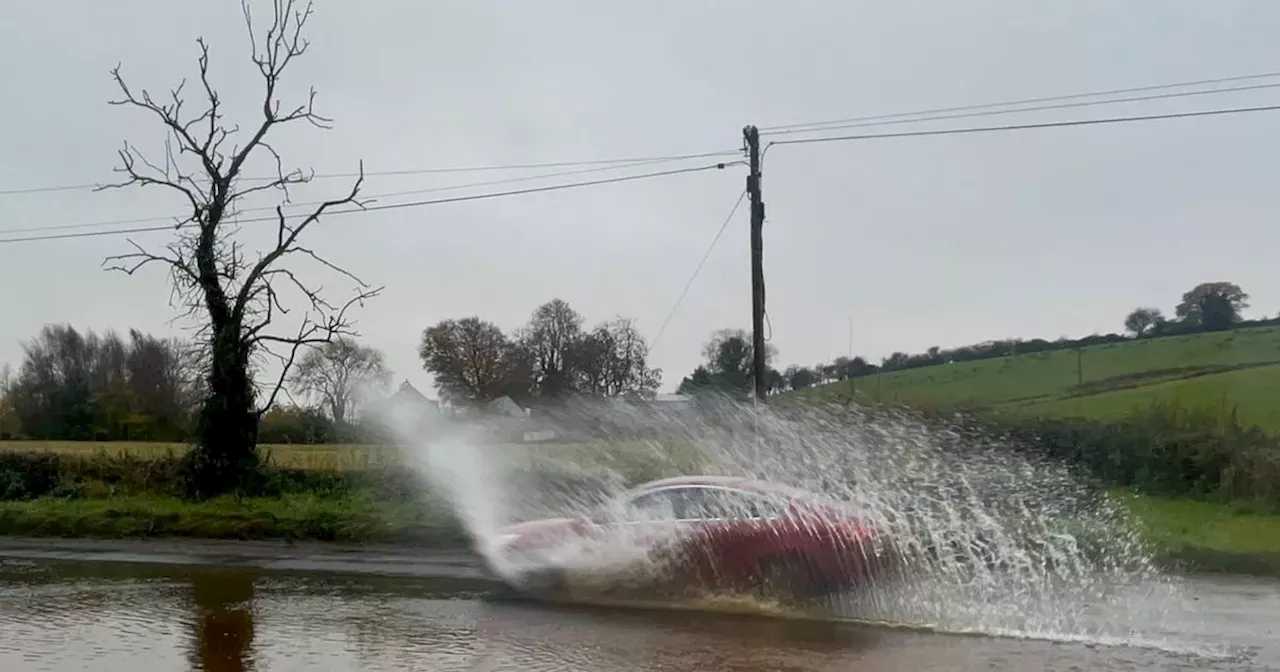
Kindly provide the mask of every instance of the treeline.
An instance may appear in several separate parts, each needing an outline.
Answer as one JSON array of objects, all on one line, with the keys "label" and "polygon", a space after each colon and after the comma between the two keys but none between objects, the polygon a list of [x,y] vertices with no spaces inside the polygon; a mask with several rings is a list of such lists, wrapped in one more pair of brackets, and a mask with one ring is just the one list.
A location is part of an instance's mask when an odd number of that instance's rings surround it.
[{"label": "treeline", "polygon": [[[693,372],[682,380],[678,388],[679,393],[697,396],[710,393],[719,396],[742,399],[749,395],[754,387],[754,348],[750,337],[743,329],[719,329],[703,346],[704,363],[696,367]],[[777,354],[777,349],[767,343],[764,354],[765,362],[765,389],[772,394],[787,389],[787,378],[782,374],[771,365]]]},{"label": "treeline", "polygon": [[138,440],[177,441],[189,437],[193,407],[201,395],[198,358],[187,344],[176,339],[160,339],[131,329],[125,338],[112,331],[101,335],[90,332],[82,333],[68,325],[48,325],[24,347],[24,359],[18,372],[6,370],[0,381],[0,438],[35,438],[51,440]]},{"label": "treeline", "polygon": [[[199,349],[190,342],[173,338],[160,338],[131,329],[125,337],[111,330],[101,334],[61,324],[45,326],[37,336],[24,345],[22,362],[16,371],[7,365],[0,367],[0,440],[125,441],[189,442],[195,439],[197,409],[206,392]],[[261,416],[258,439],[266,443],[352,441],[369,439],[377,435],[373,428],[357,420],[353,411],[363,403],[362,387],[375,392],[388,378],[381,353],[346,339],[307,350],[290,375],[291,387],[309,404],[279,403]]]},{"label": "treeline", "polygon": [[933,347],[922,353],[895,352],[876,364],[862,357],[840,357],[831,362],[810,366],[791,366],[782,371],[778,382],[783,389],[796,390],[878,373],[905,370],[955,362],[968,362],[1016,355],[1075,349],[1134,340],[1193,334],[1237,328],[1280,326],[1280,318],[1245,320],[1240,313],[1248,307],[1248,295],[1236,284],[1225,282],[1200,283],[1184,294],[1175,308],[1175,319],[1167,319],[1158,308],[1138,307],[1125,316],[1125,333],[1095,334],[1075,339],[1000,339],[949,349]]},{"label": "treeline", "polygon": [[651,396],[661,384],[662,371],[648,366],[649,347],[631,319],[620,316],[587,328],[584,317],[558,297],[536,308],[526,324],[507,334],[496,324],[476,316],[444,320],[423,331],[419,353],[425,370],[433,374],[440,397],[456,405],[476,407],[506,396],[519,403],[535,405],[575,397]]},{"label": "treeline", "polygon": [[[179,339],[162,339],[131,330],[127,336],[79,331],[69,325],[48,325],[24,347],[24,357],[17,371],[0,370],[0,439],[131,441],[194,441],[199,405],[206,396],[199,348]],[[590,326],[566,301],[555,299],[536,308],[527,323],[507,334],[495,324],[476,317],[444,320],[424,330],[419,351],[425,369],[433,374],[440,399],[473,412],[502,397],[509,397],[525,408],[574,398],[649,397],[660,387],[661,371],[648,365],[648,345],[630,318],[618,317]],[[262,443],[381,442],[389,437],[363,413],[386,398],[391,375],[382,352],[343,336],[304,350],[287,376],[288,394],[260,416],[256,439]]]}]

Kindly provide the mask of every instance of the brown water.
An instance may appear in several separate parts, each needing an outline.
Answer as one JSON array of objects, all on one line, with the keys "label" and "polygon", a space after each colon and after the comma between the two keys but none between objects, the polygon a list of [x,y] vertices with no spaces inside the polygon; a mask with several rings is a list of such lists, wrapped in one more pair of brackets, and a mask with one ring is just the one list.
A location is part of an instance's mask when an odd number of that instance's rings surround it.
[{"label": "brown water", "polygon": [[887,670],[1280,670],[1280,583],[1258,580],[1217,578],[1193,580],[1188,586],[1196,611],[1152,625],[1149,641],[1057,641],[919,632],[860,626],[684,612],[554,608],[494,602],[475,592],[475,586],[409,578],[343,578],[331,575],[85,563],[0,562],[0,670],[18,672],[206,670],[212,672],[331,670],[393,671],[648,672]]}]

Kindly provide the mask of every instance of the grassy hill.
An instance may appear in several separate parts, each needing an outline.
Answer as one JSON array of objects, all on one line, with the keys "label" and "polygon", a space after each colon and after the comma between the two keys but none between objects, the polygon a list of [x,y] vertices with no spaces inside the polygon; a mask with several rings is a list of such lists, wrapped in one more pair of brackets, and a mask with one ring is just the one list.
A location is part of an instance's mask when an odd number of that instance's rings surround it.
[{"label": "grassy hill", "polygon": [[1242,422],[1280,433],[1280,327],[1262,327],[1230,331],[1150,339],[1094,346],[1082,349],[1046,352],[932,366],[867,376],[806,390],[798,394],[822,397],[847,397],[852,391],[857,399],[864,401],[992,409],[1013,414],[1108,419],[1150,406],[1154,402],[1170,402],[1191,407],[1236,408]]}]

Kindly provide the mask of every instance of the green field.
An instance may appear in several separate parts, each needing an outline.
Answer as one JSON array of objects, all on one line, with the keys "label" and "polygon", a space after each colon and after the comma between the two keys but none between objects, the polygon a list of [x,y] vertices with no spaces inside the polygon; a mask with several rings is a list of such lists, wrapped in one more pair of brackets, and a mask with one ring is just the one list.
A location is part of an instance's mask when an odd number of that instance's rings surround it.
[{"label": "green field", "polygon": [[[611,471],[631,481],[638,481],[699,471],[700,463],[695,450],[688,443],[674,442],[655,443],[637,441],[627,442],[564,444],[513,444],[494,447],[502,456],[506,467],[527,469],[558,464],[589,471]],[[338,473],[403,466],[415,459],[411,452],[392,446],[349,444],[264,444],[259,446],[260,455],[271,465],[317,472]],[[99,456],[139,459],[162,459],[181,455],[189,449],[185,444],[155,442],[0,441],[0,452],[31,454],[49,453],[66,456],[94,457]]]},{"label": "green field", "polygon": [[799,392],[823,398],[847,398],[851,391],[857,400],[914,405],[991,409],[1016,415],[1112,418],[1151,406],[1155,402],[1173,402],[1186,407],[1236,409],[1242,422],[1280,433],[1280,328],[1269,327],[1141,340],[1088,347],[1080,351],[1062,350],[932,366],[862,377]]},{"label": "green field", "polygon": [[[405,462],[403,453],[394,447],[341,444],[304,445],[300,444],[265,444],[258,447],[261,455],[272,464],[283,467],[332,472],[348,471],[401,465]],[[182,455],[190,448],[180,443],[148,442],[37,441],[0,441],[0,452],[33,453],[50,453],[60,455],[89,457],[99,455],[145,459],[154,459]]]}]

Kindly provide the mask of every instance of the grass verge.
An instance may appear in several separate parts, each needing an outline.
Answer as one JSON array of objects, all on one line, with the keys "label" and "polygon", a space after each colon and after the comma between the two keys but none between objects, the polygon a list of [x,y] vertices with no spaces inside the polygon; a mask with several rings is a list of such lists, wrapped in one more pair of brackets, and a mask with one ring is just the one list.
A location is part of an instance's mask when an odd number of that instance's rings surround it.
[{"label": "grass verge", "polygon": [[19,536],[112,538],[171,537],[248,540],[271,539],[352,542],[402,542],[444,547],[460,546],[467,542],[461,528],[453,517],[437,507],[411,502],[384,502],[365,496],[329,498],[305,494],[246,498],[227,497],[201,502],[191,502],[169,497],[131,496],[100,499],[69,499],[46,496],[32,500],[0,502],[0,535]]},{"label": "grass verge", "polygon": [[1280,576],[1280,516],[1245,502],[1218,503],[1185,499],[1159,498],[1117,491],[1114,496],[1122,502],[1133,515],[1142,534],[1152,545],[1159,559],[1169,567],[1189,571],[1215,572],[1275,576]]}]

